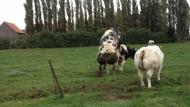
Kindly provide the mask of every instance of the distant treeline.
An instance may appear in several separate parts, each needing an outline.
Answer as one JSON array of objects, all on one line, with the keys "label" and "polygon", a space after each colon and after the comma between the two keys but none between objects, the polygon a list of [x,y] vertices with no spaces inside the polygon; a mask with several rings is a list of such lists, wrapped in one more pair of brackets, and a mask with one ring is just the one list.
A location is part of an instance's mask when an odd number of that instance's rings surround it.
[{"label": "distant treeline", "polygon": [[26,0],[24,5],[26,13],[25,15],[26,31],[29,35],[43,31],[47,31],[56,33],[59,32],[61,33],[66,32],[81,31],[92,32],[96,32],[99,30],[110,27],[115,27],[119,30],[125,32],[132,28],[149,30],[151,33],[155,33],[162,32],[166,34],[171,38],[177,41],[182,41],[186,39],[189,35],[189,5],[186,0],[140,0],[138,4],[136,0]]}]

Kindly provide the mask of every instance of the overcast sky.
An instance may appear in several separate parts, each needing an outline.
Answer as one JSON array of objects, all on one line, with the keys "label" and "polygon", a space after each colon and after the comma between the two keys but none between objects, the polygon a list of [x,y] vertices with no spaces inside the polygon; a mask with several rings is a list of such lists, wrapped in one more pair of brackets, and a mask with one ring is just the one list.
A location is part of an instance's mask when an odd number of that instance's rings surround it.
[{"label": "overcast sky", "polygon": [[[13,23],[15,23],[19,28],[24,29],[25,27],[24,19],[25,15],[25,12],[23,4],[24,4],[25,0],[0,0],[0,24],[4,22],[5,21]],[[190,4],[190,0],[186,0],[189,2]]]}]

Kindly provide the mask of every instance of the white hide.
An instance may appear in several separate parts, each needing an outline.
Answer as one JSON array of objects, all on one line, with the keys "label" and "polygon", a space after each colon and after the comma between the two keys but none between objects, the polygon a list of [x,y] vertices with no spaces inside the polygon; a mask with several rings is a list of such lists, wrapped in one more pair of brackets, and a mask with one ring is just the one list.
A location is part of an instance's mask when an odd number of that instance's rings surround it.
[{"label": "white hide", "polygon": [[160,71],[161,71],[164,58],[164,55],[159,47],[155,45],[150,45],[152,46],[143,47],[138,50],[135,55],[134,60],[135,65],[138,70],[140,82],[141,82],[141,86],[146,86],[144,85],[143,76],[143,71],[147,71],[147,76],[148,88],[151,88],[151,78],[154,71],[158,72],[157,73],[157,80],[160,80]]},{"label": "white hide", "polygon": [[148,43],[148,45],[154,45],[155,41],[153,40],[149,40]]}]

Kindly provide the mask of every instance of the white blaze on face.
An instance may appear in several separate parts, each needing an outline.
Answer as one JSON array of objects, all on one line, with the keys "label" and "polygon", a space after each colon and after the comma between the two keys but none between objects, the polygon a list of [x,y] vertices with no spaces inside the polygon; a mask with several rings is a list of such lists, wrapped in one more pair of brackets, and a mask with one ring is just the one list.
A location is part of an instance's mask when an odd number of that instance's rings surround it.
[{"label": "white blaze on face", "polygon": [[[121,45],[121,46],[124,50],[128,52],[127,46],[122,44]],[[122,50],[121,48],[120,50]]]},{"label": "white blaze on face", "polygon": [[114,31],[110,29],[108,30],[104,33],[104,36],[109,35],[110,35],[111,31],[112,32]]},{"label": "white blaze on face", "polygon": [[153,40],[149,40],[148,43],[148,45],[152,45],[156,42]]}]

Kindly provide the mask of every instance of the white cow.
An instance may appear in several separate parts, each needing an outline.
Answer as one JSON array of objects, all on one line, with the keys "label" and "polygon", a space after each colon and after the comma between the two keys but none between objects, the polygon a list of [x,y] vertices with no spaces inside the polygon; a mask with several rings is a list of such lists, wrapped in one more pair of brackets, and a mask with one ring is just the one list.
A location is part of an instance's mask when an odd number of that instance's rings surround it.
[{"label": "white cow", "polygon": [[139,77],[141,84],[141,86],[145,86],[143,79],[143,72],[146,71],[147,71],[147,76],[148,88],[151,88],[151,78],[153,74],[154,71],[158,72],[157,73],[157,80],[160,80],[160,73],[162,68],[162,64],[164,59],[164,55],[160,48],[158,46],[154,45],[150,45],[150,46],[140,48],[136,53],[134,58],[134,62],[136,67],[138,70]]}]

